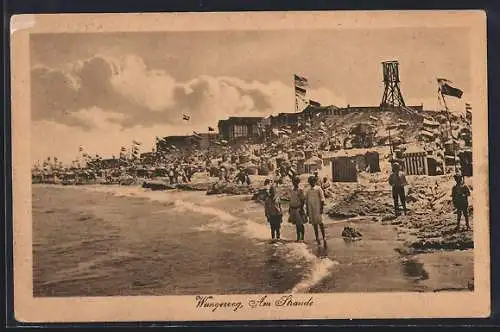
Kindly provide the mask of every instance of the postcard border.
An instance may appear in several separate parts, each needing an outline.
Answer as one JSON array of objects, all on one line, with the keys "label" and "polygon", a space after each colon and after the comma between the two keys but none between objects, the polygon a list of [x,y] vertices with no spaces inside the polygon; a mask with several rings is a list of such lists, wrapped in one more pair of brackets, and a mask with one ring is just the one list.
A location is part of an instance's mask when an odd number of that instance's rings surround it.
[{"label": "postcard border", "polygon": [[[57,15],[59,21],[55,24],[54,15],[33,15],[33,26],[19,28],[11,34],[12,92],[12,168],[14,255],[14,294],[15,318],[20,321],[31,322],[47,322],[156,321],[160,320],[173,321],[254,320],[360,318],[403,318],[488,317],[490,312],[489,208],[474,208],[475,220],[485,220],[474,232],[475,253],[475,291],[471,293],[412,293],[314,294],[319,306],[324,308],[331,304],[335,306],[342,302],[342,310],[289,310],[284,313],[277,310],[257,310],[237,313],[223,312],[215,313],[198,311],[193,307],[194,296],[87,298],[32,298],[31,214],[31,194],[30,163],[26,161],[25,151],[30,151],[30,114],[24,110],[29,109],[29,51],[28,42],[30,33],[73,32],[133,31],[170,30],[179,31],[199,27],[192,20],[206,19],[205,29],[239,29],[251,27],[265,29],[282,28],[359,28],[368,24],[375,28],[374,12],[350,12],[347,19],[338,15],[346,12],[297,13],[262,12],[253,13],[98,14],[89,15],[79,14]],[[437,27],[469,26],[477,38],[472,38],[472,70],[480,75],[473,75],[472,90],[478,91],[471,103],[486,111],[473,113],[473,123],[480,123],[487,128],[488,120],[487,106],[486,45],[486,18],[483,11],[454,11],[437,13],[428,11],[412,12],[412,18],[401,17],[401,12],[377,12],[377,20],[393,22],[393,27],[409,26],[416,23],[421,24],[422,17],[433,14]],[[474,206],[488,201],[488,130],[475,130],[473,134],[475,173],[474,190],[478,192]],[[247,295],[220,295],[216,297],[246,301],[257,294]],[[380,305],[363,308],[362,303],[375,301]],[[269,25],[269,16],[278,17],[277,24]],[[21,17],[14,16],[10,24],[15,26]],[[167,27],[162,15],[170,15]],[[464,19],[458,20],[451,15],[464,15]],[[384,15],[392,16],[390,20],[379,18]],[[153,304],[162,309],[152,311]],[[476,183],[478,172],[482,176]],[[110,16],[115,16],[114,21],[109,21]],[[355,303],[351,309],[347,303]],[[254,23],[257,18],[261,24]]]}]

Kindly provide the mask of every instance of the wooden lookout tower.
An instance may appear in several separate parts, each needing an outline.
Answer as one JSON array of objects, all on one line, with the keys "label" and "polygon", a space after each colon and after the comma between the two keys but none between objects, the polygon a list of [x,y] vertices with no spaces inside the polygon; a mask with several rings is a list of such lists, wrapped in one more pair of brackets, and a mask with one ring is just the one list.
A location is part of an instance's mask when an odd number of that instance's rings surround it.
[{"label": "wooden lookout tower", "polygon": [[383,108],[392,108],[405,107],[405,103],[400,89],[399,70],[399,65],[398,61],[388,61],[382,62],[383,68],[383,78],[385,87],[380,106]]}]

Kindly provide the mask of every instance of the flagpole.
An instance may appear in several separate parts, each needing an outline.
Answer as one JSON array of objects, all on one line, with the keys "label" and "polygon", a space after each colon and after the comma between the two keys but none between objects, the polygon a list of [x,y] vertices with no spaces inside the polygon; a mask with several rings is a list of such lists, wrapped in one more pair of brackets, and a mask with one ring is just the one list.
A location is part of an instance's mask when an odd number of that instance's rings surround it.
[{"label": "flagpole", "polygon": [[456,154],[455,143],[454,138],[452,132],[452,126],[451,122],[449,109],[447,105],[446,101],[442,92],[441,89],[439,91],[443,100],[445,108],[446,114],[447,119],[449,127],[449,137],[451,141],[453,152],[454,159],[453,164],[454,162],[454,166],[455,174],[457,171]]},{"label": "flagpole", "polygon": [[295,73],[293,76],[294,95],[295,107],[295,112],[298,113],[298,108],[297,93],[297,89],[295,81]]}]

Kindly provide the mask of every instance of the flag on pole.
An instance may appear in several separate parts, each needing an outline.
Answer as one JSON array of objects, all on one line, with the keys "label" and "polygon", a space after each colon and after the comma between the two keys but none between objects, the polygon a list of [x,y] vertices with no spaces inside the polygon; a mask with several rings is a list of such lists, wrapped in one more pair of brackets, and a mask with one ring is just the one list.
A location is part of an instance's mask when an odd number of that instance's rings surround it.
[{"label": "flag on pole", "polygon": [[122,146],[121,149],[122,152],[125,152],[126,150],[126,148]]},{"label": "flag on pole", "polygon": [[214,128],[209,126],[208,129],[209,132],[212,132],[216,130]]},{"label": "flag on pole", "polygon": [[82,152],[84,150],[82,146],[79,146],[79,152]]},{"label": "flag on pole", "polygon": [[306,97],[307,91],[308,86],[309,88],[309,84],[308,79],[302,76],[295,74],[294,75],[294,82],[296,107],[296,111],[299,111],[300,106],[299,105],[299,101],[303,107],[309,105],[309,101]]},{"label": "flag on pole", "polygon": [[295,93],[297,97],[300,97],[305,98],[307,90],[300,87],[295,87]]},{"label": "flag on pole", "polygon": [[141,145],[142,143],[138,141],[134,140],[132,141],[134,145]]},{"label": "flag on pole", "polygon": [[309,87],[309,84],[307,78],[300,76],[296,74],[294,74],[295,87],[305,88]]},{"label": "flag on pole", "polygon": [[472,108],[471,104],[467,103],[465,103],[466,114],[466,118],[468,121],[472,121]]},{"label": "flag on pole", "polygon": [[444,78],[437,78],[438,86],[439,86],[438,90],[442,95],[446,95],[455,97],[460,99],[463,95],[463,91],[457,88],[452,86],[452,82]]},{"label": "flag on pole", "polygon": [[190,116],[186,114],[183,114],[183,120],[188,121],[190,120]]}]

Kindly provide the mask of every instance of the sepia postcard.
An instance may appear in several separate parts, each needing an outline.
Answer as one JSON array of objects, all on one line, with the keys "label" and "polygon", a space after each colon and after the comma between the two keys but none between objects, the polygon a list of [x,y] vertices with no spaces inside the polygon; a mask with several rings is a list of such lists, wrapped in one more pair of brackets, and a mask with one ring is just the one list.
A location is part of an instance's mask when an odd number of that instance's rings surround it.
[{"label": "sepia postcard", "polygon": [[225,321],[247,320],[489,317],[490,309],[487,70],[486,65],[486,14],[481,11],[329,11],[320,12],[277,12],[19,15],[11,18],[12,127],[14,299],[15,320],[26,322]]}]

